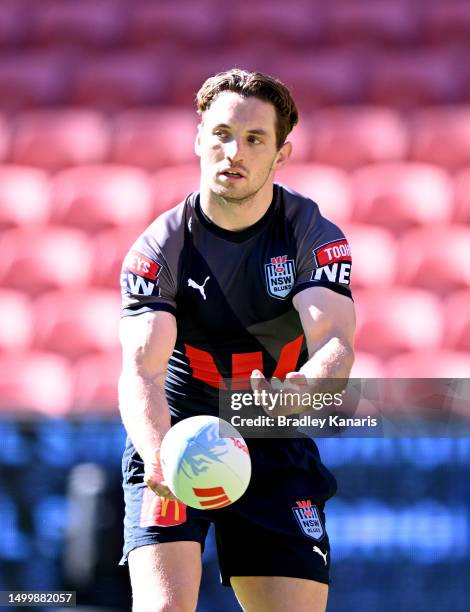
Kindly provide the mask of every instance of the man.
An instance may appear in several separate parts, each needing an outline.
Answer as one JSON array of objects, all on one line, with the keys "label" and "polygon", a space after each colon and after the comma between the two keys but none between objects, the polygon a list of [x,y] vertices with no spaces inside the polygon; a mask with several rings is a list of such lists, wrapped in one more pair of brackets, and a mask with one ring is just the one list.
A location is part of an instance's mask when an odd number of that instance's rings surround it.
[{"label": "man", "polygon": [[[274,173],[287,162],[292,148],[286,137],[298,120],[297,110],[287,87],[269,76],[234,69],[206,80],[196,97],[201,120],[195,144],[201,167],[200,192],[189,195],[183,203],[161,215],[134,244],[124,263],[122,281],[124,304],[121,332],[123,367],[119,390],[121,414],[129,436],[123,462],[126,509],[124,558],[129,563],[135,612],[164,610],[195,611],[201,574],[201,554],[210,521],[214,521],[223,585],[232,586],[243,609],[252,612],[296,610],[322,612],[326,609],[330,557],[322,507],[336,489],[335,479],[321,463],[315,443],[309,439],[247,439],[253,465],[252,479],[245,495],[231,506],[215,511],[195,511],[174,500],[162,480],[157,449],[171,424],[194,414],[218,414],[218,389],[223,378],[253,378],[253,387],[266,386],[272,376],[311,391],[325,378],[348,378],[353,360],[354,309],[349,288],[350,257],[345,237],[335,225],[323,218],[314,202],[274,183]],[[308,531],[300,518],[314,518],[317,529]]]}]

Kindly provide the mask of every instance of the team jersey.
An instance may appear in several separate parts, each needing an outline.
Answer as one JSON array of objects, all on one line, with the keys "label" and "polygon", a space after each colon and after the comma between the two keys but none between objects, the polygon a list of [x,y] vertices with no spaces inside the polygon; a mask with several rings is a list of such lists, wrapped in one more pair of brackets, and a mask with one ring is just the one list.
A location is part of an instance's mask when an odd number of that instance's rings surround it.
[{"label": "team jersey", "polygon": [[260,369],[267,378],[276,377],[283,378],[288,372],[297,370],[307,359],[306,344],[298,313],[293,306],[293,296],[307,287],[322,286],[350,297],[351,254],[347,241],[338,227],[323,217],[314,202],[284,187],[275,184],[273,200],[267,212],[257,223],[242,231],[227,231],[213,224],[203,213],[197,192],[190,195],[183,203],[164,213],[137,239],[124,261],[121,279],[123,298],[123,317],[150,311],[164,310],[175,315],[177,322],[177,339],[168,367],[166,390],[171,413],[178,418],[200,414],[203,406],[206,413],[217,414],[219,388],[224,385],[224,379],[249,379],[253,369]]},{"label": "team jersey", "polygon": [[277,377],[282,379],[288,372],[298,370],[307,359],[306,342],[298,313],[293,305],[293,296],[309,287],[326,287],[350,298],[351,253],[344,235],[337,226],[322,216],[317,205],[311,200],[285,187],[275,184],[271,206],[258,222],[243,231],[228,231],[212,223],[201,210],[199,192],[192,193],[182,203],[158,217],[136,241],[124,261],[121,279],[123,298],[123,316],[134,316],[145,312],[162,310],[174,314],[177,322],[177,340],[169,362],[166,380],[166,394],[173,421],[198,414],[218,414],[219,389],[224,387],[226,379],[246,381],[254,369],[260,369],[266,378]]}]

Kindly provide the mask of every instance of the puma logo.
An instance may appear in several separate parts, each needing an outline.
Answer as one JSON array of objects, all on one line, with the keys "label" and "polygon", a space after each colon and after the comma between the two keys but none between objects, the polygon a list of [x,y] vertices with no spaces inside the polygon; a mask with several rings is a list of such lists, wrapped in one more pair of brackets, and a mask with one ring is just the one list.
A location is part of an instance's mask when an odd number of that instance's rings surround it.
[{"label": "puma logo", "polygon": [[209,279],[211,277],[207,276],[203,284],[201,285],[197,284],[195,281],[190,278],[188,280],[188,286],[197,290],[200,291],[201,294],[204,300],[206,300],[206,295],[204,289],[205,285]]},{"label": "puma logo", "polygon": [[327,563],[327,557],[328,551],[327,551],[324,553],[321,551],[319,547],[315,546],[313,547],[313,551],[319,554],[323,559],[326,567]]}]

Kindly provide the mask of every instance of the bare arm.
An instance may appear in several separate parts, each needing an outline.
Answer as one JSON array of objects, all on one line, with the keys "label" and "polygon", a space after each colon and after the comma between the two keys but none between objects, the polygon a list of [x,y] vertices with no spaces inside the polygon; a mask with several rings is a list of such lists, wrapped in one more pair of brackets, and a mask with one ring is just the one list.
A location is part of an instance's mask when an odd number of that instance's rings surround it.
[{"label": "bare arm", "polygon": [[160,447],[162,439],[170,427],[170,416],[164,388],[168,362],[176,342],[176,320],[172,314],[160,311],[122,318],[120,329],[120,338],[123,350],[123,367],[119,383],[119,404],[123,423],[133,443],[146,465],[155,461],[155,451]]},{"label": "bare arm", "polygon": [[353,342],[355,327],[355,318],[354,303],[349,298],[323,287],[315,287],[304,290],[295,296],[293,302],[299,314],[307,343],[309,359],[300,369],[300,373],[308,379],[310,384],[314,383],[315,389],[321,391],[324,384],[324,379],[348,379],[354,360]]}]

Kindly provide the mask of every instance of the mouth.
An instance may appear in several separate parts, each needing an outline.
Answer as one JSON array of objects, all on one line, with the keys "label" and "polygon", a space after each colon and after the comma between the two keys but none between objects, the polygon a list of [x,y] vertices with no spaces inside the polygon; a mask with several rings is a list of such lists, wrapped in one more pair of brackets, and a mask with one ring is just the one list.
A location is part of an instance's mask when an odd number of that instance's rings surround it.
[{"label": "mouth", "polygon": [[228,169],[222,171],[218,173],[220,177],[221,176],[225,177],[229,180],[238,180],[244,178],[245,178],[244,174],[240,171],[236,169]]}]

